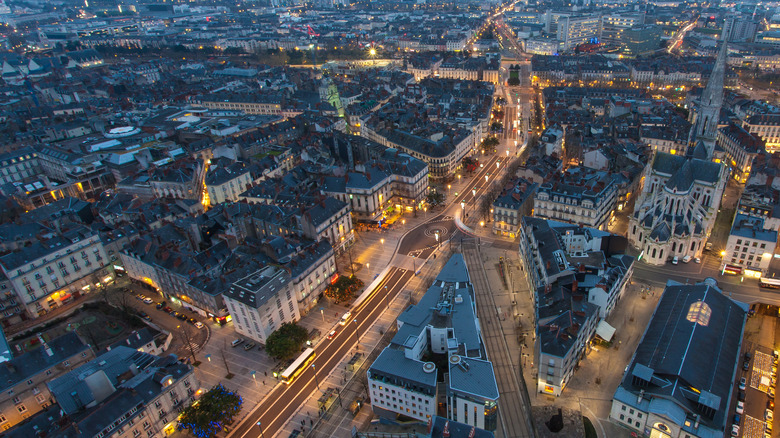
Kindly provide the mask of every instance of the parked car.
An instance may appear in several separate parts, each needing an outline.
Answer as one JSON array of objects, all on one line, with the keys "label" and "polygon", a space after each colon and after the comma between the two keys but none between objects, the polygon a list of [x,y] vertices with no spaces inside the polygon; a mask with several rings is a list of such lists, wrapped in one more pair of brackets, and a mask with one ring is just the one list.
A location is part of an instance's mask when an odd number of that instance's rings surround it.
[{"label": "parked car", "polygon": [[231,346],[234,347],[235,347],[243,343],[243,339],[241,339],[239,338],[232,341]]},{"label": "parked car", "polygon": [[752,354],[749,352],[745,352],[744,355],[744,360],[747,361],[751,360],[752,358]]},{"label": "parked car", "polygon": [[683,257],[682,262],[685,263],[689,263],[691,261],[692,257],[689,255],[687,255]]},{"label": "parked car", "polygon": [[246,344],[245,344],[243,348],[244,348],[245,352],[246,351],[250,350],[256,346],[257,345],[253,342],[251,342]]},{"label": "parked car", "polygon": [[737,395],[739,401],[745,401],[746,395],[745,391],[744,390],[740,390],[738,393],[738,397]]},{"label": "parked car", "polygon": [[152,304],[153,302],[154,301],[150,298],[147,297],[143,299],[143,302],[146,304]]},{"label": "parked car", "polygon": [[733,424],[735,424],[739,425],[741,422],[741,415],[739,414],[735,414],[733,418]]},{"label": "parked car", "polygon": [[159,310],[163,309],[164,305],[165,306],[164,302],[159,302],[161,303],[157,303],[156,308]]},{"label": "parked car", "polygon": [[744,391],[746,388],[746,379],[745,377],[741,377],[739,383],[739,389]]},{"label": "parked car", "polygon": [[187,322],[191,323],[189,324],[194,324],[198,321],[195,319],[190,317],[190,318],[187,319]]},{"label": "parked car", "polygon": [[180,313],[176,316],[179,320],[185,321],[189,318],[185,315],[181,313]]},{"label": "parked car", "polygon": [[732,425],[731,435],[732,437],[736,437],[739,435],[739,431],[740,429],[738,425],[734,424],[735,425]]},{"label": "parked car", "polygon": [[200,329],[204,328],[204,325],[200,322],[195,322],[194,324],[196,328]]},{"label": "parked car", "polygon": [[675,265],[677,265],[679,262],[679,258],[678,256],[674,256],[672,260],[672,264]]},{"label": "parked car", "polygon": [[765,412],[765,419],[769,421],[772,421],[773,419],[773,411],[769,409],[766,409]]},{"label": "parked car", "polygon": [[749,361],[745,361],[743,362],[743,366],[742,368],[744,371],[748,371],[750,368],[750,363]]},{"label": "parked car", "polygon": [[699,264],[701,263],[701,259],[699,257],[695,257],[694,260],[695,263]]},{"label": "parked car", "polygon": [[744,412],[744,402],[742,401],[738,401],[736,405],[736,413],[739,414],[743,414]]},{"label": "parked car", "polygon": [[138,312],[138,314],[141,318],[142,318],[146,320],[150,321],[151,319],[147,313],[143,311]]},{"label": "parked car", "polygon": [[146,296],[142,294],[138,294],[137,296],[136,294],[136,298],[139,300],[143,301],[146,297]]},{"label": "parked car", "polygon": [[774,411],[775,405],[773,400],[767,400],[767,403],[766,408]]},{"label": "parked car", "polygon": [[165,306],[162,310],[169,314],[173,312],[173,309],[171,307],[167,306]]}]

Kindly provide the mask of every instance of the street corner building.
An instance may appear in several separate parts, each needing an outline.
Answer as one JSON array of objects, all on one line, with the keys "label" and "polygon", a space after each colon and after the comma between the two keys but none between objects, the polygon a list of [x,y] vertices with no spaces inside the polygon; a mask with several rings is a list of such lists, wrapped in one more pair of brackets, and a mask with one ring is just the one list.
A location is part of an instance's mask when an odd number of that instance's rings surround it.
[{"label": "street corner building", "polygon": [[499,394],[492,363],[488,361],[482,340],[473,289],[464,259],[460,254],[455,254],[449,260],[418,304],[410,306],[398,317],[398,331],[392,340],[372,364],[367,372],[369,392],[374,413],[381,417],[395,421],[413,419],[425,422],[439,415],[475,428],[493,431],[497,427]]},{"label": "street corner building", "polygon": [[644,436],[681,438],[694,437],[723,437],[730,420],[729,402],[736,387],[735,382],[747,310],[747,304],[734,301],[723,294],[714,279],[709,278],[702,282],[691,285],[669,281],[620,384],[614,395],[610,415],[610,419]]}]

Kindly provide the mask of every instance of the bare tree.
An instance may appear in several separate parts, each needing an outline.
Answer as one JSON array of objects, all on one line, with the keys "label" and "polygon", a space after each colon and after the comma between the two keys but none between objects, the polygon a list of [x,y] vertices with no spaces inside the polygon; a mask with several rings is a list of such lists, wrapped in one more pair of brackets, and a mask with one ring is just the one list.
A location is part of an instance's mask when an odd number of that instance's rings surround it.
[{"label": "bare tree", "polygon": [[186,326],[180,325],[176,327],[179,329],[180,335],[185,344],[189,350],[191,354],[193,366],[197,366],[198,362],[196,358],[192,343],[192,339],[188,331]]},{"label": "bare tree", "polygon": [[226,340],[224,340],[224,344],[223,347],[220,351],[222,359],[226,369],[227,373],[228,376],[232,377],[232,374],[229,369],[228,363],[226,359],[225,352],[226,348]]}]

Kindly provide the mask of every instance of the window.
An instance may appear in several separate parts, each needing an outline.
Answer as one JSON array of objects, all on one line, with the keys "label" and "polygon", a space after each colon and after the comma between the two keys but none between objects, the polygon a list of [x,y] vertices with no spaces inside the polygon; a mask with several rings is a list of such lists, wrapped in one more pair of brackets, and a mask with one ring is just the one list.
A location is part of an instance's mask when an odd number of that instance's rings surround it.
[{"label": "window", "polygon": [[630,409],[629,412],[629,414],[633,415],[635,411],[633,410],[635,409]]},{"label": "window", "polygon": [[26,406],[23,404],[19,404],[17,407],[17,411],[20,413],[25,413],[27,410]]},{"label": "window", "polygon": [[27,381],[27,383],[26,381],[27,385],[31,385],[33,384],[33,380],[31,379]]},{"label": "window", "polygon": [[626,411],[626,406],[624,405],[622,405],[621,408],[622,411]]},{"label": "window", "polygon": [[14,397],[13,400],[12,400],[15,405],[17,405],[21,403],[21,401],[19,397]]},{"label": "window", "polygon": [[711,315],[712,311],[709,305],[700,300],[691,304],[689,308],[688,314],[686,319],[692,322],[697,323],[703,326],[707,326],[709,322]]},{"label": "window", "polygon": [[36,396],[36,400],[39,404],[43,404],[46,400],[45,396],[41,394],[40,394]]},{"label": "window", "polygon": [[622,422],[623,420],[624,422],[625,418],[624,414],[620,414],[620,416],[619,417]]},{"label": "window", "polygon": [[148,421],[144,421],[143,424],[143,428],[145,429],[149,429],[151,426],[149,422]]}]

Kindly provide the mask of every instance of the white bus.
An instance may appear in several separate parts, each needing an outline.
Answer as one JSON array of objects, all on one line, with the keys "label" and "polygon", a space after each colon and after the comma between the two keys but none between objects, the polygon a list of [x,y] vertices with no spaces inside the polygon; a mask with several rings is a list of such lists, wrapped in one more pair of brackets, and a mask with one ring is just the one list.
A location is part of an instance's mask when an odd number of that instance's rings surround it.
[{"label": "white bus", "polygon": [[281,373],[281,379],[286,384],[290,384],[299,374],[303,372],[306,368],[314,359],[316,355],[312,348],[307,348],[290,366]]}]

